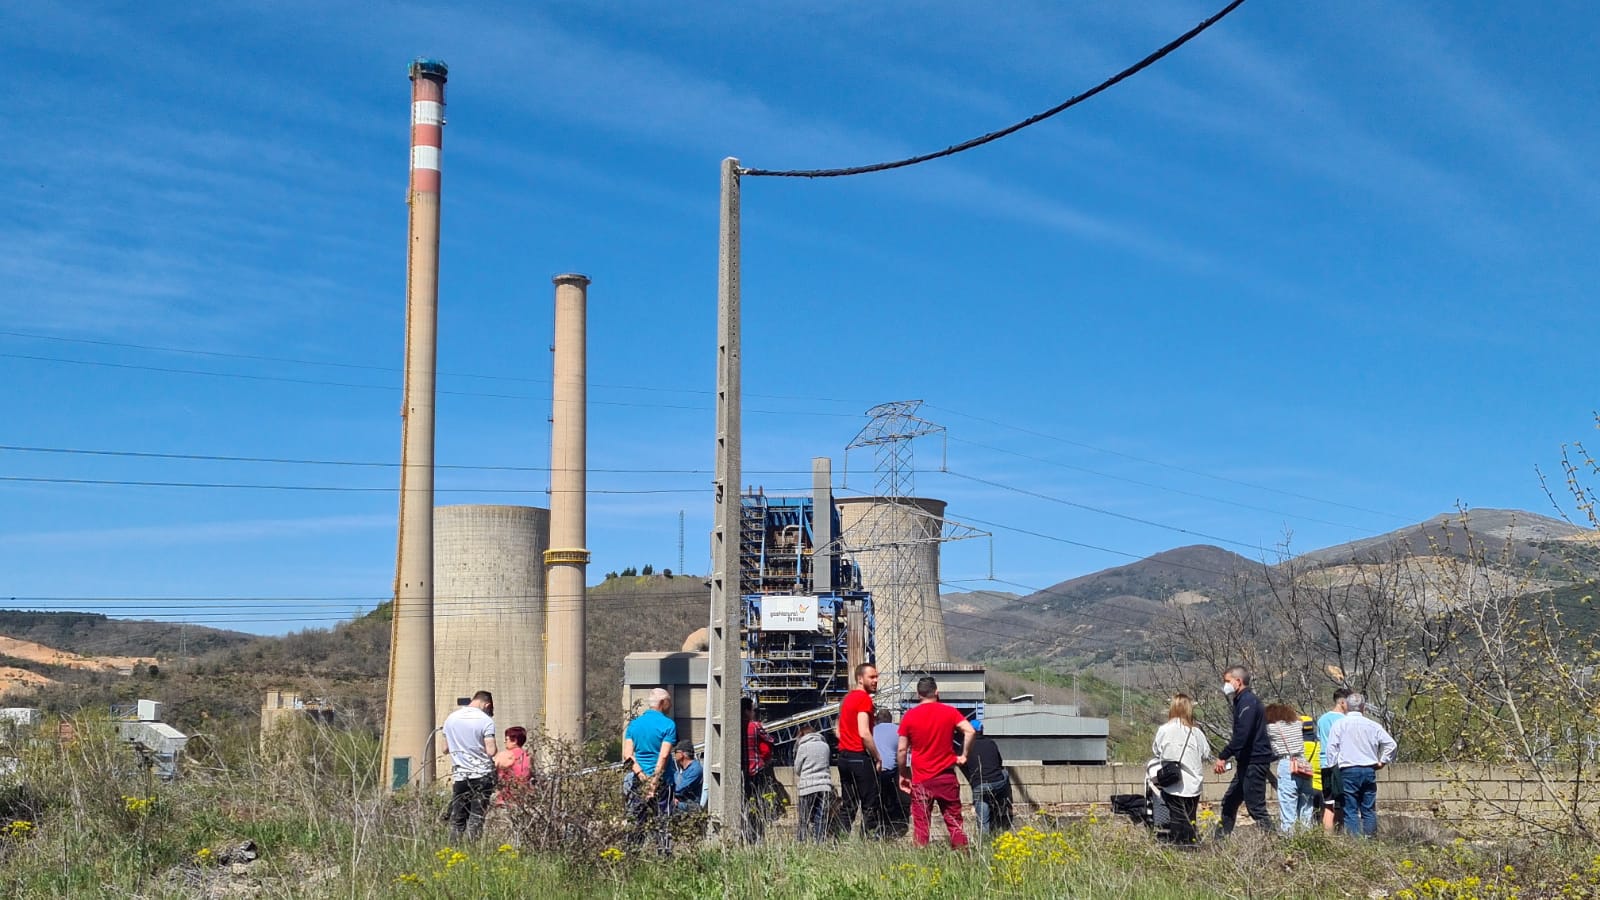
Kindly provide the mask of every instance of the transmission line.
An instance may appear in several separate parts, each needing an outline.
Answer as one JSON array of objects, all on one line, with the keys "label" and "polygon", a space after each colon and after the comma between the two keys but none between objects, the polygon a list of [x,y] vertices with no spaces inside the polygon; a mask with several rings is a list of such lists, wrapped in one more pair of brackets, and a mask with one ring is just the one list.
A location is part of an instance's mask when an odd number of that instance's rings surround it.
[{"label": "transmission line", "polygon": [[740,167],[739,174],[749,176],[819,178],[849,176],[897,169],[955,155],[998,140],[1052,117],[1099,94],[1157,62],[1218,22],[1242,4],[1245,0],[1233,0],[1226,7],[1133,65],[1121,71],[1088,90],[1072,97],[1058,105],[1006,127],[937,151],[894,161],[842,168],[795,170],[774,170]]}]

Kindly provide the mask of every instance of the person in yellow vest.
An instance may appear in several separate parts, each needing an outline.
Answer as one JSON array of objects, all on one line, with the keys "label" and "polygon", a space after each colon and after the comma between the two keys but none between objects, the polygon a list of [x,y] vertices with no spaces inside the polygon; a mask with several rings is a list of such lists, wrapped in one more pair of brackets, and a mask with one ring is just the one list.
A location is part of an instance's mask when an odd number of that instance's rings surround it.
[{"label": "person in yellow vest", "polygon": [[1295,776],[1302,789],[1298,797],[1298,820],[1302,826],[1311,826],[1325,804],[1322,771],[1317,762],[1320,758],[1320,746],[1316,738],[1316,720],[1309,716],[1301,715],[1302,734],[1305,742],[1305,750],[1304,759],[1308,762],[1309,776]]}]

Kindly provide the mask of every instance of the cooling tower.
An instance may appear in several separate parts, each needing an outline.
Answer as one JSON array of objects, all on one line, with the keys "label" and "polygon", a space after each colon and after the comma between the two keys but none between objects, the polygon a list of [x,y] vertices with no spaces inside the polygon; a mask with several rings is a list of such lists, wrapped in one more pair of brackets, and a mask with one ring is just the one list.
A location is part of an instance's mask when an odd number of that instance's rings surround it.
[{"label": "cooling tower", "polygon": [[494,694],[496,727],[502,735],[506,727],[520,725],[537,734],[543,723],[544,630],[546,590],[543,554],[549,545],[550,511],[531,507],[499,505],[451,505],[434,509],[434,569],[435,595],[433,629],[436,713],[440,722],[457,707],[460,698],[469,698],[476,690],[489,690]]},{"label": "cooling tower", "polygon": [[872,593],[875,624],[874,637],[877,664],[881,674],[880,690],[893,690],[898,681],[893,673],[949,660],[939,597],[939,557],[945,502],[931,498],[834,498],[840,511],[843,545],[860,569],[864,588]]}]

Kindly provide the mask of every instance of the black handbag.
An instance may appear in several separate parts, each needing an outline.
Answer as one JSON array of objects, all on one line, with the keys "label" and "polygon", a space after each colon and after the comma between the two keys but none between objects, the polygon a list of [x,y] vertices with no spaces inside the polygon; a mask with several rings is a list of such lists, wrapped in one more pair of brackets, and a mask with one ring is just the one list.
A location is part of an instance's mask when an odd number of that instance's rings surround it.
[{"label": "black handbag", "polygon": [[[1183,768],[1181,762],[1174,760],[1163,760],[1157,770],[1153,779],[1154,784],[1160,788],[1168,788],[1177,784],[1182,780]],[[1186,751],[1189,743],[1193,736],[1193,728],[1191,727],[1183,749],[1180,753],[1180,758]]]}]

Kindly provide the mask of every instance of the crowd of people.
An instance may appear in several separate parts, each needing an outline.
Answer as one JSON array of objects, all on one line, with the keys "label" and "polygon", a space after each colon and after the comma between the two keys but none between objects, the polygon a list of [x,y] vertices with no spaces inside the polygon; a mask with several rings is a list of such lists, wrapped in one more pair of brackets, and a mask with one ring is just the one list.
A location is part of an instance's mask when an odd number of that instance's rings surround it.
[{"label": "crowd of people", "polygon": [[[1147,768],[1147,790],[1155,812],[1152,818],[1172,841],[1193,844],[1198,838],[1197,816],[1206,759],[1213,759],[1212,774],[1221,775],[1232,769],[1232,778],[1222,796],[1218,834],[1225,837],[1235,829],[1241,805],[1255,824],[1264,831],[1286,833],[1316,827],[1368,838],[1377,832],[1377,771],[1394,760],[1397,744],[1379,722],[1366,716],[1366,698],[1343,687],[1333,691],[1331,707],[1315,720],[1285,701],[1264,705],[1252,689],[1249,669],[1236,665],[1223,672],[1221,690],[1230,703],[1232,729],[1227,743],[1213,757],[1207,735],[1194,723],[1194,699],[1180,692],[1171,699],[1167,722],[1158,728],[1152,743],[1152,758]],[[1279,805],[1275,816],[1268,812],[1265,788],[1273,783]]]},{"label": "crowd of people", "polygon": [[[1195,721],[1195,699],[1179,692],[1170,699],[1167,721],[1155,731],[1146,777],[1151,822],[1172,842],[1191,845],[1199,840],[1198,813],[1208,759],[1212,775],[1233,774],[1220,802],[1219,838],[1234,832],[1241,805],[1262,831],[1286,833],[1317,827],[1369,838],[1377,831],[1377,772],[1395,759],[1396,742],[1378,721],[1367,716],[1364,695],[1343,688],[1333,691],[1331,707],[1315,719],[1283,701],[1264,705],[1252,689],[1249,669],[1237,665],[1223,672],[1221,691],[1230,703],[1231,733],[1218,751]],[[955,708],[940,701],[937,680],[925,676],[916,683],[916,703],[895,722],[892,711],[875,706],[880,676],[871,663],[854,669],[854,688],[844,697],[832,738],[814,724],[802,724],[793,751],[797,841],[825,841],[858,832],[868,840],[910,835],[917,846],[929,845],[935,808],[954,848],[969,845],[957,771],[968,783],[980,839],[1012,827],[1012,784],[998,745]],[[497,746],[492,693],[481,690],[447,717],[441,730],[451,761],[452,795],[447,815],[452,837],[476,838],[493,805],[515,802],[533,778],[525,728],[505,728],[505,748]],[[668,690],[655,688],[626,728],[622,739],[623,794],[628,815],[640,823],[703,811],[706,800],[704,771],[691,740],[679,738]],[[789,799],[773,772],[774,742],[757,716],[752,699],[742,700],[742,760],[746,839],[761,840],[767,822],[781,814]],[[1269,812],[1265,793],[1269,782],[1276,789],[1277,815]]]},{"label": "crowd of people", "polygon": [[[866,663],[854,669],[854,688],[843,698],[837,723],[831,735],[810,722],[799,725],[793,751],[796,839],[804,843],[834,840],[853,833],[874,840],[911,835],[917,845],[929,844],[935,808],[954,846],[965,847],[969,841],[956,772],[961,772],[970,785],[979,836],[1010,828],[1012,808],[1011,785],[999,748],[953,707],[940,702],[936,680],[928,676],[917,683],[917,703],[895,723],[893,711],[875,706],[879,679],[876,667]],[[629,814],[646,826],[654,818],[703,809],[704,779],[690,743],[678,741],[670,717],[670,696],[663,689],[651,694],[645,710],[628,724],[623,741],[624,785]],[[774,742],[756,715],[752,699],[742,700],[742,765],[746,812],[743,826],[746,839],[761,840],[767,822],[780,816],[790,798],[773,774]],[[664,768],[659,760],[672,747],[676,765]]]}]

